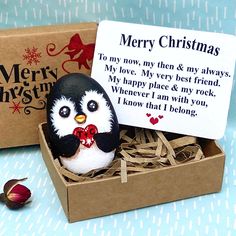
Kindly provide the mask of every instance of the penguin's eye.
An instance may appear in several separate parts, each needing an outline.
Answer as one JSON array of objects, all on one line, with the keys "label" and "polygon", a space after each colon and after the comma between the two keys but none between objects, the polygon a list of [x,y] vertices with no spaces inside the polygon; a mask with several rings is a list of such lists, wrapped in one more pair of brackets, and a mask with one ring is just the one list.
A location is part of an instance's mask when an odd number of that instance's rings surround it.
[{"label": "penguin's eye", "polygon": [[70,113],[70,108],[68,106],[65,106],[61,107],[59,111],[59,115],[64,118],[65,118],[69,117]]},{"label": "penguin's eye", "polygon": [[96,101],[92,100],[91,100],[87,103],[87,107],[90,112],[93,112],[97,110],[98,108],[98,103]]}]

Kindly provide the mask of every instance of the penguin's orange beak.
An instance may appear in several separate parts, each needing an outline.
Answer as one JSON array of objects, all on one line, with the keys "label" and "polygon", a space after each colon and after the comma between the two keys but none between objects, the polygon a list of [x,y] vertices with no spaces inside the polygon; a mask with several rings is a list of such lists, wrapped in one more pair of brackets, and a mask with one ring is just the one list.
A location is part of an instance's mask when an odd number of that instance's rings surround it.
[{"label": "penguin's orange beak", "polygon": [[82,115],[76,115],[75,118],[74,118],[77,123],[81,124],[85,123],[86,119],[86,115],[80,114]]}]

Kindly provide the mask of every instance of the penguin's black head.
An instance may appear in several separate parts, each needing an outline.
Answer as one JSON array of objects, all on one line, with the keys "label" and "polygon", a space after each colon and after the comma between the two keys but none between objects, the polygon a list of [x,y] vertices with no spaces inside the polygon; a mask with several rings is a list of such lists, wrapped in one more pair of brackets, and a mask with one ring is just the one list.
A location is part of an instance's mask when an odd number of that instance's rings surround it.
[{"label": "penguin's black head", "polygon": [[111,132],[113,124],[118,124],[117,119],[112,105],[108,96],[105,91],[97,81],[83,74],[77,73],[72,74],[69,74],[62,77],[56,82],[47,98],[47,117],[49,132],[55,134],[60,137],[73,133],[73,130],[77,127],[85,127],[90,124],[96,125],[98,132]]}]

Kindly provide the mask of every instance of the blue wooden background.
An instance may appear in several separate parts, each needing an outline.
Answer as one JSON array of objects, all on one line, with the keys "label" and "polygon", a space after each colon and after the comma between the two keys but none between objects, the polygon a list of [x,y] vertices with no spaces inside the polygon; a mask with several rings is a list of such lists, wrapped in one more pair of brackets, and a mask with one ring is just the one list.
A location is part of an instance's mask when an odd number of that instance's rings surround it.
[{"label": "blue wooden background", "polygon": [[[165,236],[188,235],[231,236],[236,235],[236,134],[235,126],[236,110],[236,91],[235,82],[235,76],[227,129],[223,138],[219,141],[226,153],[226,162],[222,192],[160,205],[70,224],[67,221],[44,163],[38,146],[0,150],[0,188],[8,179],[26,177],[30,178],[24,183],[33,191],[33,201],[28,207],[19,211],[8,210],[4,205],[0,204],[0,235],[75,235],[128,236],[145,235],[149,236],[156,235]],[[236,35],[236,0],[219,1],[207,0],[139,0],[135,1],[103,0],[92,1],[84,0],[54,0],[50,1],[42,0],[0,0],[0,28],[13,28],[40,25],[48,25],[92,21],[99,22],[104,19],[116,20],[146,24],[224,33]],[[4,59],[0,56],[0,61]]]}]

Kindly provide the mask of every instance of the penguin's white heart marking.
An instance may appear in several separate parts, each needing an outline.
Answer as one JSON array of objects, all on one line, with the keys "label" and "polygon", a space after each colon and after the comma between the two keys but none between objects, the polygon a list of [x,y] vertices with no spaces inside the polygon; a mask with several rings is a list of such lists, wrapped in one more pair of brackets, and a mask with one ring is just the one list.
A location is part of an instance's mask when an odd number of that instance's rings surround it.
[{"label": "penguin's white heart marking", "polygon": [[88,148],[90,148],[93,144],[95,141],[93,137],[98,131],[96,126],[92,124],[90,124],[85,127],[86,128],[79,127],[75,128],[73,132],[73,134],[79,138],[82,145],[83,145]]}]

